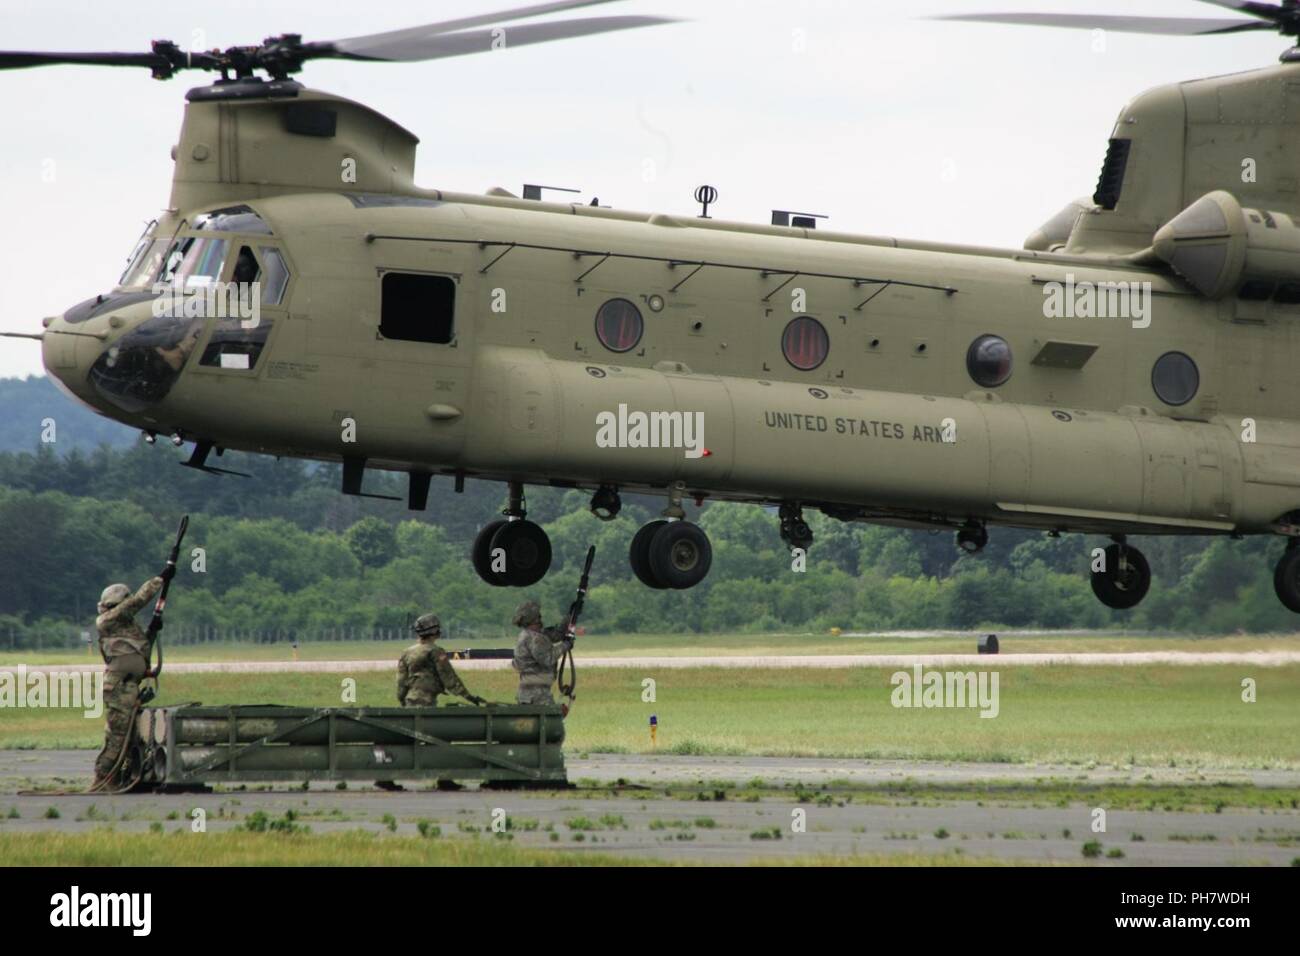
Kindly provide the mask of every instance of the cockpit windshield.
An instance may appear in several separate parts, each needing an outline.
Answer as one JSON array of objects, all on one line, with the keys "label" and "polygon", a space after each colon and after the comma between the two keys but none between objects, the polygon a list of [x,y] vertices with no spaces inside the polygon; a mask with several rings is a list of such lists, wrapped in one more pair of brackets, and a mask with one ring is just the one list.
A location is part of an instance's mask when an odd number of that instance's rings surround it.
[{"label": "cockpit windshield", "polygon": [[228,239],[212,237],[181,236],[172,245],[166,256],[156,282],[169,285],[175,284],[185,288],[200,287],[210,285],[220,277],[229,245]]},{"label": "cockpit windshield", "polygon": [[[157,221],[150,222],[137,245],[119,282],[119,288],[149,288],[155,283],[178,284],[183,288],[194,288],[209,285],[219,278],[229,250],[229,240],[210,235],[180,235],[171,240],[154,237]],[[202,233],[229,232],[267,236],[274,234],[262,217],[248,206],[241,204],[204,212],[193,217],[192,223],[181,222],[181,229]]]},{"label": "cockpit windshield", "polygon": [[156,219],[147,223],[128,261],[128,265],[119,279],[118,287],[135,288],[146,286],[160,265],[167,244],[166,240],[154,238],[154,233],[158,224]]},{"label": "cockpit windshield", "polygon": [[147,287],[160,266],[168,244],[166,240],[145,238],[140,242],[119,282],[119,286],[126,288],[136,288]]}]

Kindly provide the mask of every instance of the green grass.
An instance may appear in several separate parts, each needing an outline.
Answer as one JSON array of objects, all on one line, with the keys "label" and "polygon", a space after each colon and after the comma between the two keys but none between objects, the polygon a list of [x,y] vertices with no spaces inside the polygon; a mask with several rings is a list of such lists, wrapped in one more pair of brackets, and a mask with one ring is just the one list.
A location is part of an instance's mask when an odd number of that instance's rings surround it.
[{"label": "green grass", "polygon": [[[1300,787],[1259,787],[1249,784],[1101,784],[1071,783],[1055,781],[1016,783],[973,783],[943,784],[912,782],[818,788],[813,795],[798,795],[805,803],[809,796],[834,797],[856,804],[938,806],[960,802],[974,802],[981,806],[1046,808],[1080,805],[1118,810],[1215,813],[1228,808],[1267,811],[1300,809]],[[789,791],[763,789],[757,792],[762,799],[788,799]]]},{"label": "green grass", "polygon": [[[986,720],[970,709],[896,709],[890,705],[890,668],[757,669],[590,669],[580,672],[577,703],[567,722],[567,752],[649,752],[648,715],[659,716],[658,751],[690,754],[797,755],[990,761],[1134,764],[1143,766],[1300,767],[1300,665],[1272,667],[1158,665],[1137,667],[1000,667],[1000,716]],[[341,706],[340,683],[348,674],[222,674],[164,675],[160,705],[186,702]],[[85,719],[78,710],[0,710],[0,748],[97,748],[102,742],[102,720]],[[465,673],[470,690],[499,702],[513,699],[513,673],[493,671]],[[358,706],[394,704],[392,674],[356,673]],[[1240,680],[1248,675],[1258,680],[1258,703],[1241,703]],[[657,679],[657,703],[641,702],[644,677]]]},{"label": "green grass", "polygon": [[[659,634],[585,635],[579,638],[579,652],[595,656],[697,656],[767,654],[789,655],[951,653],[975,653],[975,636],[947,637],[831,636],[827,633],[763,634]],[[1121,632],[1097,632],[1078,635],[1002,635],[1002,652],[1030,653],[1168,651],[1300,650],[1298,635],[1235,635],[1208,637],[1127,635]],[[166,646],[166,659],[172,662],[293,661],[290,643],[218,643]],[[302,643],[299,649],[299,660],[395,660],[410,641],[331,641]],[[60,649],[0,650],[0,665],[75,663],[96,663],[100,658],[79,642]],[[441,643],[450,649],[512,646],[513,637],[505,633],[499,638],[468,640],[450,638]]]},{"label": "green grass", "polygon": [[[384,836],[358,831],[330,835],[232,832],[193,834],[186,828],[181,832],[122,832],[103,830],[82,833],[0,834],[0,866],[192,866],[200,858],[203,866],[540,866],[544,865],[619,866],[669,865],[660,861],[601,853],[579,853],[523,847],[506,842],[471,839],[429,839],[424,837]],[[931,855],[902,853],[846,856],[817,855],[790,859],[754,859],[749,865],[813,866],[844,865],[976,866],[1015,865],[1015,861],[995,860],[949,853]]]}]

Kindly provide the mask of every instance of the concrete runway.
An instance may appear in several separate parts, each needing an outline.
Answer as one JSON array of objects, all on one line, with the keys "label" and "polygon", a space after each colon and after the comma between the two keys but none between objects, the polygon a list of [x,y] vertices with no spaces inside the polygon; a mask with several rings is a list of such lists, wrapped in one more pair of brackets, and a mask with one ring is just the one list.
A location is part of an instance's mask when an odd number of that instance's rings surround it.
[{"label": "concrete runway", "polygon": [[[1173,651],[1131,652],[1018,653],[993,655],[961,654],[828,655],[752,655],[579,657],[579,665],[584,668],[666,669],[671,668],[796,668],[803,669],[859,667],[909,668],[913,666],[991,669],[996,666],[1141,666],[1150,664],[1280,666],[1300,663],[1300,651],[1192,652]],[[167,673],[347,673],[393,671],[395,658],[380,660],[215,662],[179,662],[166,664]],[[458,671],[510,670],[510,660],[459,660],[454,663]],[[102,671],[102,664],[26,665],[26,672]],[[0,665],[0,672],[15,672],[19,665]]]},{"label": "concrete runway", "polygon": [[[1175,768],[1126,768],[789,758],[592,755],[566,758],[574,790],[529,792],[468,789],[451,793],[430,791],[423,782],[393,794],[353,782],[345,792],[323,783],[305,793],[298,788],[120,796],[16,796],[16,791],[34,786],[85,786],[93,759],[92,751],[0,751],[0,832],[86,831],[111,823],[118,830],[147,830],[152,822],[187,831],[194,807],[206,810],[209,833],[231,828],[256,809],[278,817],[291,808],[317,833],[360,828],[384,833],[383,815],[397,817],[399,834],[417,834],[416,822],[428,819],[442,828],[443,839],[473,839],[473,829],[490,835],[493,811],[499,807],[518,823],[516,845],[687,861],[742,862],[758,857],[802,857],[825,854],[962,854],[1011,860],[1080,863],[1083,843],[1095,839],[1124,856],[1098,861],[1113,865],[1287,865],[1300,854],[1300,810],[1225,808],[1218,812],[1108,809],[1106,833],[1092,833],[1092,806],[1080,802],[1058,807],[1053,798],[1019,803],[982,794],[983,805],[958,793],[878,793],[866,788],[912,782],[916,784],[1133,785],[1229,783],[1257,787],[1300,787],[1300,770],[1215,771]],[[799,810],[807,823],[803,833],[792,829]],[[749,786],[755,778],[764,782],[761,795]],[[51,805],[59,811],[58,820],[44,817]],[[18,819],[4,818],[10,806],[18,809]],[[613,786],[622,780],[645,789]]]}]

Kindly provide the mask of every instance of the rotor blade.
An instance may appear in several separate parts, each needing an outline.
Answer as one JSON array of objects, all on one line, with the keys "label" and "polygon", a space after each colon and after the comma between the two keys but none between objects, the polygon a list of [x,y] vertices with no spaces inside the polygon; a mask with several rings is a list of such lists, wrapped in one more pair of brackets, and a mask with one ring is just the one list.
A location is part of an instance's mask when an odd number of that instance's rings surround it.
[{"label": "rotor blade", "polygon": [[943,20],[1110,30],[1121,32],[1174,35],[1203,35],[1262,30],[1275,30],[1276,26],[1270,22],[1236,19],[1188,18],[1171,18],[1073,14],[1004,13],[996,14],[947,15],[933,18]]},{"label": "rotor blade", "polygon": [[346,38],[331,42],[340,49],[350,49],[354,45],[386,42],[397,43],[473,27],[501,23],[505,21],[541,16],[546,14],[616,1],[612,0],[554,0],[554,2],[545,3],[496,12],[443,21],[381,33]]},{"label": "rotor blade", "polygon": [[1271,20],[1277,20],[1284,11],[1283,7],[1276,4],[1259,2],[1255,0],[1201,0],[1201,2],[1209,3],[1222,8],[1230,9]]},{"label": "rotor blade", "polygon": [[59,64],[73,64],[146,67],[152,69],[166,68],[170,63],[166,58],[155,53],[142,53],[138,54],[105,52],[101,53],[48,53],[9,51],[0,51],[0,69],[12,69]]},{"label": "rotor blade", "polygon": [[563,20],[546,23],[447,33],[411,35],[404,30],[396,41],[383,34],[324,44],[306,46],[317,56],[339,55],[353,59],[393,61],[417,61],[451,57],[489,51],[500,37],[505,48],[634,28],[676,22],[675,18],[648,16],[625,16]]}]

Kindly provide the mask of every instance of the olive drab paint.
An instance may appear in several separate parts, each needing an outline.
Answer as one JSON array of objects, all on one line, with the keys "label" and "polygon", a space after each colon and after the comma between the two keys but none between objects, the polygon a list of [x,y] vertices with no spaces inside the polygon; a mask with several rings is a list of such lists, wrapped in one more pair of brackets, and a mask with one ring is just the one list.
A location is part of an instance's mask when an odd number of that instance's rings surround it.
[{"label": "olive drab paint", "polygon": [[[290,276],[278,303],[264,301],[258,330],[233,332],[211,317],[155,363],[168,386],[130,388],[131,400],[111,401],[87,376],[97,362],[120,378],[133,355],[121,343],[152,318],[148,297],[121,293],[91,311],[51,319],[43,341],[46,369],[82,400],[121,422],[237,450],[338,461],[347,454],[374,468],[657,493],[679,481],[689,496],[762,503],[795,501],[842,518],[958,528],[972,523],[1100,533],[1261,533],[1287,531],[1300,507],[1299,296],[1207,296],[1183,276],[1213,270],[1184,249],[1218,241],[1197,226],[1218,223],[1207,205],[1153,247],[1156,234],[1209,193],[1230,193],[1212,209],[1241,212],[1241,228],[1224,240],[1227,283],[1300,283],[1300,245],[1273,239],[1263,219],[1300,209],[1294,186],[1300,127],[1286,120],[1300,105],[1300,63],[1258,70],[1162,87],[1139,96],[1119,114],[1107,160],[1108,194],[1074,204],[1018,249],[983,248],[519,198],[500,188],[482,195],[416,187],[413,180],[417,137],[365,105],[310,89],[273,97],[223,97],[216,86],[191,93],[177,147],[170,201],[152,236],[192,235],[198,213],[240,205],[257,216],[231,219],[229,249],[249,248],[266,274],[280,260]],[[684,454],[681,445],[597,441],[598,420],[623,408],[700,417],[708,432],[707,453]],[[1146,291],[1141,322],[1044,313],[1045,285],[1135,283]],[[989,387],[973,379],[968,351],[987,335],[1004,362]],[[220,336],[237,353],[256,334],[260,353],[230,363],[205,361]],[[410,335],[391,335],[413,312],[443,315]],[[290,116],[330,117],[308,136]],[[1247,148],[1260,160],[1250,183],[1239,174]],[[1165,398],[1152,370],[1170,353]],[[424,290],[403,305],[398,299],[384,301],[398,287]],[[1257,441],[1238,439],[1245,418],[1257,423]],[[799,313],[782,287],[797,275]],[[231,280],[234,255],[214,279]]]}]

